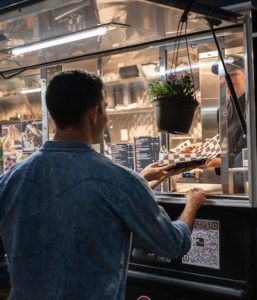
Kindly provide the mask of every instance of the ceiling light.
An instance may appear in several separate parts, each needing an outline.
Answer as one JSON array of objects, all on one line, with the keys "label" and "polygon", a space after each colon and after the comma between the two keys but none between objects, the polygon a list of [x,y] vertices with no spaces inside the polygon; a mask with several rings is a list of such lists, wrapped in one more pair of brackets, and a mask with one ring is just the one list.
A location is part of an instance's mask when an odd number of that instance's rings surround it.
[{"label": "ceiling light", "polygon": [[92,28],[77,32],[62,36],[53,38],[47,40],[21,46],[11,49],[9,53],[16,56],[19,55],[26,53],[35,51],[47,48],[60,45],[77,41],[89,38],[96,36],[101,36],[105,34],[109,31],[122,27],[126,27],[129,25],[117,23],[109,23],[107,24],[103,24]]},{"label": "ceiling light", "polygon": [[[169,69],[166,72],[166,74],[181,72],[187,72],[191,70],[189,69],[197,69],[202,67],[211,66],[218,63],[218,58],[214,59],[216,60],[206,61],[208,62],[201,61],[203,62],[191,63],[189,66],[188,64]],[[232,62],[230,58],[224,60],[225,63],[230,63]],[[159,73],[161,72],[157,73],[155,74],[161,74]]]},{"label": "ceiling light", "polygon": [[41,88],[32,88],[28,89],[23,89],[19,92],[22,94],[28,94],[32,93],[41,92]]}]

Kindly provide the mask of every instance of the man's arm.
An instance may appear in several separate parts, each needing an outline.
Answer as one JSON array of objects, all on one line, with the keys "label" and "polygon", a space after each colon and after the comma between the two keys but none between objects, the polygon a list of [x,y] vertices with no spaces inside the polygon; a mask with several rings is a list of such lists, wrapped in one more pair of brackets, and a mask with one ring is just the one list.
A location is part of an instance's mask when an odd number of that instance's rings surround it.
[{"label": "man's arm", "polygon": [[192,230],[195,216],[198,210],[206,201],[205,194],[203,190],[199,188],[195,188],[190,190],[186,193],[186,205],[183,211],[178,219],[186,224],[190,230],[191,232]]},{"label": "man's arm", "polygon": [[[190,236],[193,220],[197,210],[205,201],[204,193],[201,189],[201,193],[195,190],[191,192],[185,210],[177,221],[172,221],[166,212],[164,208],[158,205],[154,193],[149,188],[146,182],[139,177],[133,176],[123,197],[119,197],[121,202],[117,213],[128,227],[145,246],[148,249],[158,254],[175,259],[182,256],[190,249],[191,241]],[[190,203],[196,200],[197,205]],[[200,199],[194,194],[201,195]]]}]

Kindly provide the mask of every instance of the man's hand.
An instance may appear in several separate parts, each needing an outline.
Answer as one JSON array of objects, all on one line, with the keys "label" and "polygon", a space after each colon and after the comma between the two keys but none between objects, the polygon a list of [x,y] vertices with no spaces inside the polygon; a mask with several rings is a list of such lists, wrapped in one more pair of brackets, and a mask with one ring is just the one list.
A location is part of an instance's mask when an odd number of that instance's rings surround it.
[{"label": "man's hand", "polygon": [[191,207],[197,211],[206,201],[205,194],[204,190],[200,188],[194,188],[187,191],[186,196],[186,201],[187,201],[186,205]]},{"label": "man's hand", "polygon": [[175,164],[160,165],[158,162],[154,162],[145,167],[142,171],[141,174],[147,181],[155,180],[159,180],[160,179],[168,173],[168,170],[173,168],[174,166],[175,168]]},{"label": "man's hand", "polygon": [[184,169],[175,169],[176,165],[175,164],[171,164],[161,165],[157,162],[150,164],[142,170],[141,175],[142,176],[148,181],[149,186],[153,189],[156,187],[163,181],[167,178],[178,174],[184,171]]},{"label": "man's hand", "polygon": [[178,220],[182,221],[187,224],[190,230],[192,231],[195,216],[199,208],[205,203],[206,203],[205,193],[203,189],[199,188],[193,188],[186,193],[186,205]]}]

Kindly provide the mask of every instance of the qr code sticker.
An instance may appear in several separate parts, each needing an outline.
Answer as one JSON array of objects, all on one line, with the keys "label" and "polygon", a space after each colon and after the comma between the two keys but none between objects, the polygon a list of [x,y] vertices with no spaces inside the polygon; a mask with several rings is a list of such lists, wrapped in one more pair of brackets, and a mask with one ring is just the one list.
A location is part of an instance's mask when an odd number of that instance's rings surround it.
[{"label": "qr code sticker", "polygon": [[187,264],[215,269],[220,269],[220,225],[218,220],[195,219],[194,227],[192,233],[192,245],[190,250],[187,254],[183,256],[182,261],[183,264]]}]

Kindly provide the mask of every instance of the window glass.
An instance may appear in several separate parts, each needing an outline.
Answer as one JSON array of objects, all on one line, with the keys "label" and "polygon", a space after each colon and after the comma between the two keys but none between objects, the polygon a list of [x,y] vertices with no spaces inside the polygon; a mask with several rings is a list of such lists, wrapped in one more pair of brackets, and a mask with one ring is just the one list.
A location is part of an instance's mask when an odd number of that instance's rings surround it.
[{"label": "window glass", "polygon": [[[199,105],[195,113],[191,127],[187,135],[169,134],[169,160],[174,159],[173,149],[180,148],[176,153],[180,155],[180,161],[184,160],[185,153],[187,153],[187,159],[197,159],[204,158],[207,162],[203,167],[197,168],[181,173],[176,179],[176,191],[181,192],[185,191],[191,186],[201,186],[211,194],[220,195],[235,195],[244,197],[248,197],[248,160],[247,141],[245,137],[227,84],[226,84],[223,67],[219,60],[217,50],[214,42],[208,40],[208,43],[204,41],[180,44],[176,67],[172,64],[174,55],[174,51],[172,47],[167,47],[167,75],[171,72],[175,73],[178,77],[187,73],[194,78],[197,99]],[[227,70],[230,75],[244,119],[246,120],[245,85],[244,59],[243,36],[243,32],[235,32],[219,38],[220,45],[224,45],[224,53],[225,63]],[[218,137],[220,150],[215,148],[215,143]],[[186,142],[186,146],[181,146]]]},{"label": "window glass", "polygon": [[[96,58],[66,63],[61,66],[48,68],[48,80],[55,74],[61,70],[80,68],[101,75],[105,85],[105,98],[108,104],[107,111],[109,121],[105,131],[105,137],[102,145],[94,145],[96,150],[103,153],[114,161],[139,172],[150,163],[158,160],[163,163],[205,159],[206,163],[199,166],[191,166],[162,186],[162,191],[182,194],[192,187],[197,186],[203,187],[207,193],[219,198],[224,196],[239,199],[247,199],[249,194],[248,179],[248,149],[237,114],[224,78],[224,72],[219,61],[216,47],[211,38],[207,38],[181,43],[178,51],[176,67],[174,65],[174,45],[170,44],[162,47],[153,47]],[[8,80],[0,79],[0,115],[2,142],[2,152],[0,164],[6,169],[14,163],[26,157],[38,148],[40,143],[37,133],[41,131],[41,106],[40,79],[39,71],[26,71],[21,75]],[[157,127],[155,102],[152,102],[147,91],[149,84],[157,81],[171,73],[179,77],[186,74],[193,78],[196,98],[199,104],[196,108],[190,128],[187,133],[182,134],[174,133],[161,133]],[[248,108],[245,102],[245,83],[243,33],[238,29],[231,32],[225,32],[218,38],[224,52],[225,62],[233,84],[245,120]],[[49,139],[53,138],[55,130],[53,122],[49,116]],[[186,121],[186,114],[181,117],[182,122]],[[28,131],[34,126],[34,134]]]}]

